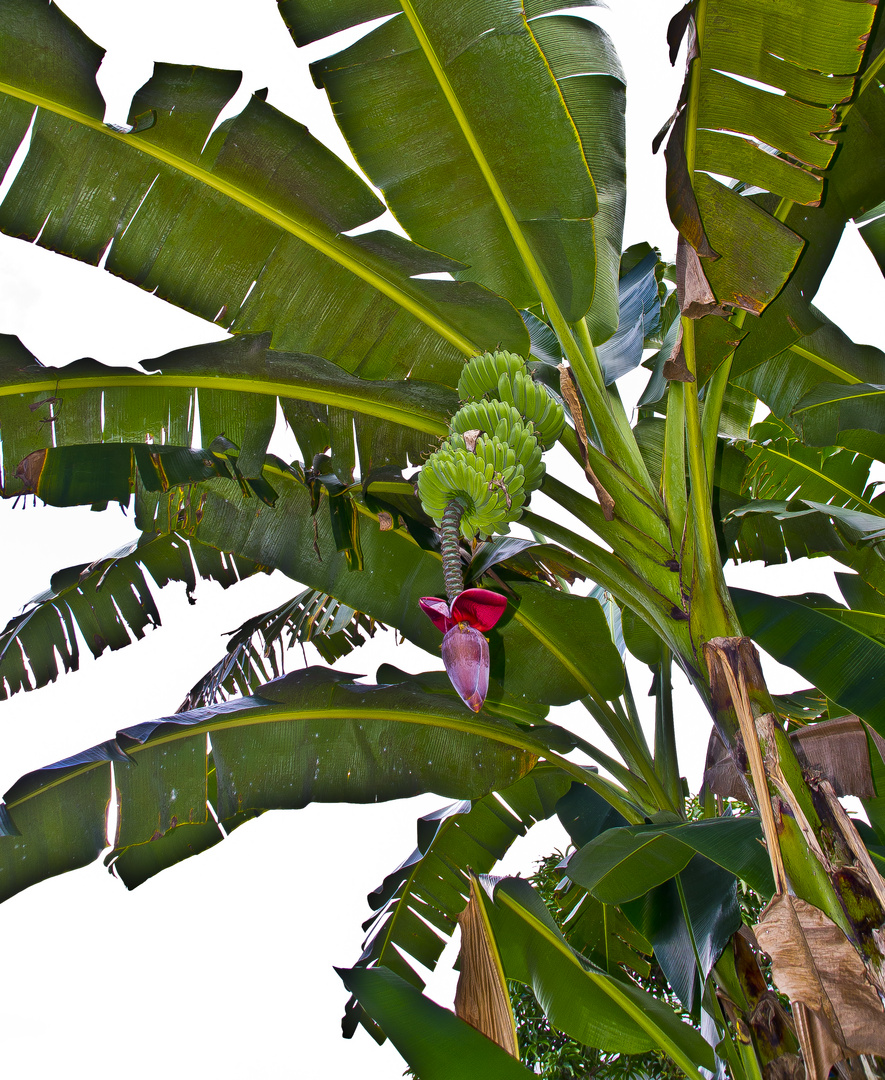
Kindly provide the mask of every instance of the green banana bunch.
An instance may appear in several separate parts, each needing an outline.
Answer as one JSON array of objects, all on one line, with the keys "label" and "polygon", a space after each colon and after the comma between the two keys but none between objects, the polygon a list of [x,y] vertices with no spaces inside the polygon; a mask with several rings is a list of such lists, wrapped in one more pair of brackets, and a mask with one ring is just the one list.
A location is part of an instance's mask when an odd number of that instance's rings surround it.
[{"label": "green banana bunch", "polygon": [[447,507],[456,499],[463,509],[458,527],[464,539],[509,532],[509,523],[518,519],[531,492],[540,484],[545,471],[541,455],[559,436],[564,425],[563,407],[548,394],[544,385],[535,383],[526,369],[524,359],[509,352],[493,352],[472,358],[465,366],[458,383],[459,396],[465,403],[450,420],[450,434],[439,450],[430,456],[419,474],[418,493],[425,511],[440,526]]}]

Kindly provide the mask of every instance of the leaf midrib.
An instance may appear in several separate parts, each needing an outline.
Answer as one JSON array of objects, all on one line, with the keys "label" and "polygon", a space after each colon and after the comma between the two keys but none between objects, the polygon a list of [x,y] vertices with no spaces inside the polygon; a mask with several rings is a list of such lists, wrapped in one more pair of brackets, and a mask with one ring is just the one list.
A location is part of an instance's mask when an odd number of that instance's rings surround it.
[{"label": "leaf midrib", "polygon": [[789,455],[773,449],[769,446],[758,446],[757,458],[767,455],[778,458],[788,463],[793,467],[797,467],[812,476],[824,482],[832,488],[841,492],[858,504],[877,516],[885,517],[882,513],[871,504],[825,474],[794,458]]},{"label": "leaf midrib", "polygon": [[[173,731],[126,750],[128,756],[133,757],[143,751],[193,736],[234,727],[242,728],[261,724],[293,721],[374,720],[435,727],[488,739],[556,765],[573,778],[604,795],[628,820],[642,818],[625,799],[626,793],[552,750],[541,741],[534,739],[517,729],[505,730],[477,719],[416,712],[388,705],[376,708],[356,706],[300,709],[271,704],[255,706],[256,712],[250,716],[246,710],[224,714],[215,719],[184,726],[178,724]],[[50,781],[7,805],[12,809],[80,775],[107,764],[106,760],[85,763],[82,767]]]},{"label": "leaf midrib", "polygon": [[572,948],[529,911],[501,890],[496,890],[494,903],[502,903],[544,939],[582,974],[590,979],[639,1027],[660,1047],[672,1056],[689,1077],[700,1080],[702,1075],[693,1063],[663,1028],[656,1023],[643,1009],[617,986],[614,979],[606,973],[584,966]]},{"label": "leaf midrib", "polygon": [[392,281],[361,263],[336,244],[334,233],[327,237],[247,194],[235,185],[179,156],[152,143],[143,141],[136,136],[116,132],[92,117],[47,98],[0,81],[0,92],[65,118],[133,148],[206,185],[268,220],[346,269],[406,310],[468,357],[479,351],[476,345],[425,308]]},{"label": "leaf midrib", "polygon": [[55,394],[62,390],[126,388],[151,388],[158,387],[223,390],[302,400],[336,407],[386,420],[434,436],[441,437],[449,434],[447,421],[435,419],[422,409],[413,411],[337,389],[325,389],[296,384],[220,376],[172,375],[164,373],[140,375],[102,375],[47,379],[0,386],[0,398],[33,392]]}]

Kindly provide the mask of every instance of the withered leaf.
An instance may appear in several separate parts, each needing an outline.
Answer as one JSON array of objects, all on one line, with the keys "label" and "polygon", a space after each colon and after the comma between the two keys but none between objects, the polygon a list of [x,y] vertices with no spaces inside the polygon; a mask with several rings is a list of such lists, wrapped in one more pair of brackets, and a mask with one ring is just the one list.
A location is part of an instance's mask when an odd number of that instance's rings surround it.
[{"label": "withered leaf", "polygon": [[580,399],[572,372],[565,364],[561,364],[558,369],[560,373],[560,387],[562,395],[568,406],[574,422],[584,470],[588,480],[593,487],[606,520],[610,522],[614,518],[615,501],[599,480],[589,463],[588,440]]},{"label": "withered leaf", "polygon": [[514,1021],[509,998],[495,943],[476,897],[477,881],[471,878],[469,903],[459,917],[461,932],[460,970],[454,1004],[457,1015],[518,1059],[519,1053]]},{"label": "withered leaf", "polygon": [[780,893],[766,906],[754,930],[760,946],[771,958],[773,977],[780,990],[789,996],[810,1080],[825,1080],[834,1062],[860,1054],[885,1054],[885,1009],[868,979],[862,961],[842,930],[817,908],[795,896]]}]

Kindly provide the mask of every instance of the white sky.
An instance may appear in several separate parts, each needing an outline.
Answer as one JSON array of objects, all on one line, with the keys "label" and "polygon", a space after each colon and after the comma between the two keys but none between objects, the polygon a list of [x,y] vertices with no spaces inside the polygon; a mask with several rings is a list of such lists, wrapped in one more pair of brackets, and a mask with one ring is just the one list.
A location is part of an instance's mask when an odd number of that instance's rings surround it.
[{"label": "white sky", "polygon": [[[0,934],[4,943],[4,1065],[10,1075],[145,1078],[211,1075],[218,1080],[301,1076],[393,1078],[405,1067],[389,1044],[379,1049],[362,1031],[350,1042],[340,1040],[338,1022],[347,996],[331,965],[350,966],[359,955],[366,894],[415,847],[414,819],[443,802],[430,795],[411,802],[369,807],[314,806],[296,813],[269,813],[208,853],[172,868],[130,894],[98,864],[35,886],[0,908]],[[298,587],[278,575],[247,582],[223,594],[218,586],[201,582],[194,609],[185,604],[182,587],[171,586],[158,596],[165,625],[142,641],[40,691],[2,703],[0,792],[22,773],[108,738],[120,727],[168,713],[224,649],[221,632],[293,595]],[[271,0],[153,0],[149,6],[112,0],[62,0],[61,8],[109,52],[105,67],[113,120],[125,120],[129,95],[149,76],[152,59],[243,69],[245,93],[268,85],[270,103],[289,112],[340,153],[347,152],[305,64],[332,47],[295,51]],[[47,365],[89,356],[111,363],[128,363],[224,335],[212,327],[98,270],[0,235],[0,332],[16,334]],[[667,63],[664,29],[679,1],[612,0],[612,11],[595,10],[618,47],[628,76],[629,196],[626,244],[647,240],[671,256],[675,245],[663,198],[663,161],[649,156],[650,141],[674,105],[683,73]],[[16,570],[0,582],[0,618],[5,621],[61,567],[98,558],[132,536],[132,522],[117,511],[30,509],[23,513],[3,504],[6,566]],[[856,339],[881,345],[882,278],[856,234],[844,244],[816,302]],[[829,572],[821,561],[732,573],[732,582],[782,593],[831,588]],[[693,790],[698,788],[708,725],[687,691],[678,695],[685,768]],[[369,655],[349,656],[339,667],[372,675],[384,658],[412,670],[441,665],[415,650],[392,653],[389,638]],[[537,828],[505,868],[528,872],[535,857],[565,843],[563,833]],[[775,690],[797,688],[800,678],[770,668]],[[450,1003],[454,981],[445,975],[430,987],[439,1000]],[[590,718],[579,707],[569,715],[587,732]],[[640,671],[633,687],[642,696],[649,679]]]}]

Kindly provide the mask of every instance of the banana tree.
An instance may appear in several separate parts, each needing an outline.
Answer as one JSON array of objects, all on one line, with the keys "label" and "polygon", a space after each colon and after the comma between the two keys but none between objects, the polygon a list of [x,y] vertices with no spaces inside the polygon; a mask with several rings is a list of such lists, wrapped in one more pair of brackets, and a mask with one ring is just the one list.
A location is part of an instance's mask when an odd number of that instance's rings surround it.
[{"label": "banana tree", "polygon": [[[875,255],[885,206],[885,116],[880,75],[885,39],[874,4],[798,1],[782,11],[725,0],[692,0],[670,23],[670,55],[687,54],[685,88],[664,131],[668,206],[680,236],[674,266],[645,244],[623,251],[625,82],[612,42],[588,16],[560,3],[278,0],[296,47],[391,16],[311,67],[369,184],[258,93],[237,116],[215,123],[238,86],[237,73],[161,64],[133,100],[128,124],[107,126],[95,76],[103,54],[54,4],[7,0],[0,10],[0,156],[21,162],[0,208],[3,231],[96,265],[231,331],[231,338],[122,369],[86,360],[52,369],[13,338],[0,339],[2,494],[62,506],[134,504],[140,541],[89,565],[66,568],[0,638],[1,695],[42,686],[78,666],[81,641],[98,657],[159,620],[150,585],[205,576],[230,584],[263,569],[279,569],[301,587],[242,628],[225,659],[196,683],[179,711],[20,778],[0,809],[1,898],[96,859],[106,847],[106,809],[113,783],[119,816],[107,863],[129,887],[217,842],[263,811],[335,800],[366,802],[431,791],[460,801],[420,827],[417,852],[383,884],[364,959],[341,976],[354,995],[346,1022],[392,1038],[422,1077],[521,1073],[504,979],[531,984],[554,1026],[605,1052],[662,1051],[690,1077],[723,1062],[734,1078],[805,1070],[824,1078],[834,1062],[881,1054],[885,888],[879,874],[883,632],[882,505],[869,472],[882,457],[882,352],[854,344],[810,304],[848,220],[857,220]],[[525,882],[483,880],[516,834],[556,813],[576,847],[566,869],[575,918],[564,936]],[[371,687],[327,667],[278,676],[274,650],[283,637],[318,642],[327,661],[343,656],[380,622],[444,661],[449,677],[382,669]],[[724,562],[822,555],[843,562],[842,597],[775,597],[727,588]],[[694,821],[680,777],[669,674],[679,665],[711,713],[716,738],[708,783]],[[427,1001],[409,955],[431,968],[459,918],[464,938],[462,1020]],[[772,897],[756,928],[793,1013],[787,1016],[739,928],[736,881]],[[625,647],[655,671],[656,737],[648,744],[624,670]],[[802,696],[771,699],[751,639],[813,684]],[[690,1023],[629,980],[652,950]],[[580,700],[615,752],[548,721],[548,708]],[[645,349],[656,350],[635,423],[622,403],[616,380],[641,364]],[[280,407],[304,458],[291,463],[267,452]],[[872,828],[861,837],[837,798],[851,789],[867,799]],[[832,752],[813,756],[791,729],[818,727]],[[836,752],[833,722],[848,715],[852,751]],[[387,207],[403,230],[359,232]],[[556,442],[573,471],[543,463]],[[734,796],[755,809],[747,818],[730,813]],[[771,416],[751,427],[758,401]]]}]

